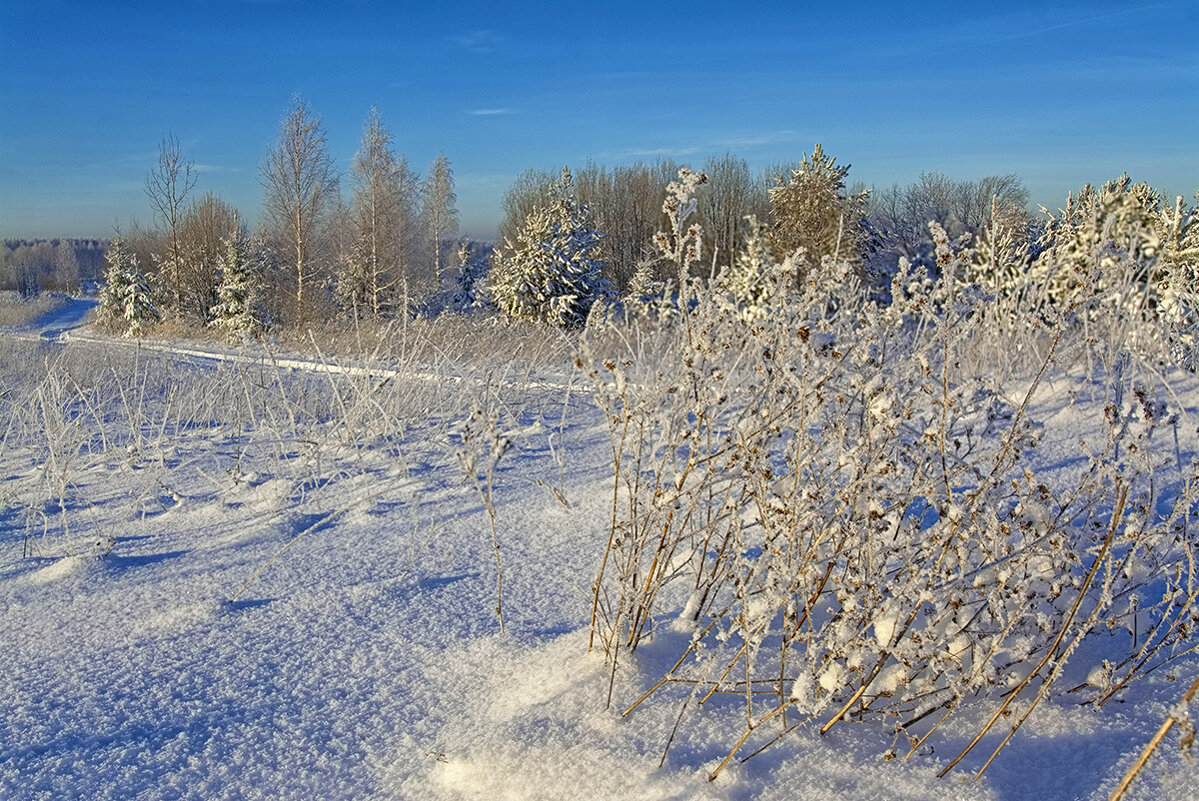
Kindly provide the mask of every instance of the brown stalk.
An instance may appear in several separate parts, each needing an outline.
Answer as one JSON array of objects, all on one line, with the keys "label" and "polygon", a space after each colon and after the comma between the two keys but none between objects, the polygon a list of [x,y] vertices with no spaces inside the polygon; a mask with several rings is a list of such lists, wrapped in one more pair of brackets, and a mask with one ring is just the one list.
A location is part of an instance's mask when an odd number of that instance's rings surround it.
[{"label": "brown stalk", "polygon": [[[943,777],[959,763],[981,740],[991,729],[1019,694],[1055,655],[1084,598],[1087,591],[1109,549],[1123,512],[1128,490],[1127,485],[1121,484],[1117,498],[1116,509],[1111,526],[1102,547],[1086,577],[1075,601],[1055,640],[1037,666],[1014,688],[987,723],[959,755],[938,773],[938,777]],[[1010,739],[1010,734],[1000,748]]]},{"label": "brown stalk", "polygon": [[672,680],[671,674],[680,667],[687,657],[695,649],[695,643],[702,639],[715,624],[718,619],[713,619],[704,630],[684,652],[666,674],[622,713],[622,717],[629,715],[634,710],[667,682]]},{"label": "brown stalk", "polygon": [[[589,653],[594,646],[594,641],[598,607],[602,583],[606,570],[608,561],[613,548],[617,527],[616,523],[620,480],[620,466],[622,459],[624,446],[628,431],[628,418],[626,415],[621,433],[621,439],[614,455],[615,467],[610,532],[601,564],[593,589],[593,601],[591,611],[590,629],[588,645]],[[614,621],[614,629],[619,621]]]},{"label": "brown stalk", "polygon": [[[1166,719],[1142,752],[1138,759],[1125,775],[1120,784],[1113,793],[1108,801],[1119,801],[1127,790],[1131,783],[1147,763],[1149,759],[1177,720],[1172,713]],[[1194,681],[1183,698],[1183,704],[1189,704],[1199,691],[1199,676]]]},{"label": "brown stalk", "polygon": [[709,782],[714,781],[745,742],[756,728],[784,711],[791,702],[791,700],[768,713],[755,724],[747,726],[746,730],[723,760],[708,777]]}]

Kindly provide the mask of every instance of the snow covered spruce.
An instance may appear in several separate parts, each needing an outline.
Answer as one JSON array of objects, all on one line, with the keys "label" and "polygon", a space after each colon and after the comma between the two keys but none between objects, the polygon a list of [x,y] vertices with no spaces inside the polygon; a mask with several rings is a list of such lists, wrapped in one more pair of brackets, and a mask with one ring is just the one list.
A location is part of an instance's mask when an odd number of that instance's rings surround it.
[{"label": "snow covered spruce", "polygon": [[105,256],[108,265],[105,275],[105,285],[99,296],[99,319],[102,324],[127,336],[140,336],[149,325],[159,320],[160,316],[152,297],[150,283],[145,274],[139,271],[137,257],[128,252],[119,233],[110,244]]},{"label": "snow covered spruce", "polygon": [[489,291],[497,307],[510,318],[577,327],[584,323],[592,306],[607,294],[607,283],[602,277],[597,251],[601,234],[593,230],[588,207],[577,200],[570,170],[564,168],[551,202],[535,209],[526,219],[514,242],[508,241],[495,255],[489,279]]}]

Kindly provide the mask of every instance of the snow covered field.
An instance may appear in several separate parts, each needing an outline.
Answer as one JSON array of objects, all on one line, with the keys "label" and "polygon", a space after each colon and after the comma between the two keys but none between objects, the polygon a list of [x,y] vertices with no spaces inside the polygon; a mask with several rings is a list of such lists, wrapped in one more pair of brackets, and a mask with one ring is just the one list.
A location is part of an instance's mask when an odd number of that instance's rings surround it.
[{"label": "snow covered field", "polygon": [[[964,706],[910,757],[888,722],[843,722],[820,736],[821,719],[809,721],[757,757],[738,761],[777,733],[777,726],[708,781],[747,724],[745,703],[734,695],[684,707],[687,691],[664,692],[623,718],[621,713],[668,671],[688,638],[668,625],[679,609],[662,608],[664,624],[635,652],[622,651],[614,680],[601,650],[588,651],[592,590],[611,524],[613,458],[609,424],[593,400],[591,383],[567,364],[537,376],[514,365],[478,365],[440,379],[330,375],[277,367],[267,360],[220,362],[83,341],[37,344],[0,336],[4,439],[0,447],[0,798],[13,799],[385,799],[1072,799],[1106,798],[1199,672],[1194,652],[1140,678],[1104,707],[1080,704],[1090,665],[1125,656],[1129,632],[1090,637],[1072,655],[1065,674],[979,781],[971,778],[1007,730],[1003,724],[944,779],[937,776],[998,708],[999,696]],[[1046,376],[1030,408],[1045,429],[1028,465],[1040,481],[1066,486],[1085,466],[1077,441],[1103,436],[1104,400],[1063,373]],[[1199,771],[1180,754],[1176,728],[1137,778],[1127,798],[1181,800],[1199,797]],[[478,410],[486,432],[510,443],[489,475],[502,572],[503,633],[496,618],[497,570],[487,498],[463,470],[473,443],[466,423]],[[1199,451],[1199,380],[1175,372],[1170,375],[1177,439],[1156,439],[1171,464],[1188,465]],[[1179,493],[1180,472],[1156,472],[1161,497]]]}]

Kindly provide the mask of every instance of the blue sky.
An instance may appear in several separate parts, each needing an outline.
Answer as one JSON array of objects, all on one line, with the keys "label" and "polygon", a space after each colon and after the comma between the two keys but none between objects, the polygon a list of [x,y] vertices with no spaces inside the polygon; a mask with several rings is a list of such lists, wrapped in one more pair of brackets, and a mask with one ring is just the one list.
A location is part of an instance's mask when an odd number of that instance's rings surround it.
[{"label": "blue sky", "polygon": [[881,188],[934,169],[961,179],[1014,171],[1024,179],[1034,201],[1056,208],[1071,189],[1125,172],[1190,200],[1199,185],[1199,2],[1176,2],[898,3],[445,2],[234,0],[79,2],[4,0],[0,7],[0,236],[104,236],[118,223],[153,221],[141,186],[163,136],[173,132],[199,170],[198,192],[213,190],[253,221],[262,202],[257,169],[295,92],[322,115],[337,167],[347,171],[369,109],[377,105],[401,155],[420,173],[444,150],[454,170],[464,233],[489,238],[499,217],[502,194],[517,173],[528,169],[667,158],[695,164],[730,150],[758,168],[797,159],[817,142],[851,168],[850,179]]}]

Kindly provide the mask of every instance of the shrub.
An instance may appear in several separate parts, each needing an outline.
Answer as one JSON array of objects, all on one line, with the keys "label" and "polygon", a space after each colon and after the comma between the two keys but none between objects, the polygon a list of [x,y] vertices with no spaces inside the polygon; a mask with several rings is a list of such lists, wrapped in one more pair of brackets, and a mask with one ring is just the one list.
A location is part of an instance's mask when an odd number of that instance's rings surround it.
[{"label": "shrub", "polygon": [[[609,537],[594,584],[591,642],[615,663],[667,628],[677,633],[669,671],[628,709],[677,687],[689,688],[684,704],[724,693],[744,700],[747,723],[729,758],[756,734],[764,748],[806,721],[878,720],[916,749],[958,707],[989,697],[1009,713],[1014,732],[1061,675],[1081,640],[1100,631],[1141,626],[1123,661],[1096,665],[1090,695],[1098,704],[1158,663],[1193,651],[1199,589],[1192,572],[1199,464],[1162,456],[1170,430],[1180,424],[1127,353],[1104,371],[1086,372],[1094,330],[1084,318],[1047,307],[1024,321],[1032,358],[1013,366],[1017,392],[977,367],[978,354],[1004,345],[990,327],[991,295],[967,278],[976,255],[930,225],[940,273],[935,280],[901,260],[887,304],[872,301],[850,280],[855,266],[828,258],[812,264],[799,292],[778,279],[788,268],[751,250],[732,275],[684,290],[687,324],[603,340],[585,333],[579,363],[590,377],[610,427],[615,476]],[[1045,434],[1032,402],[1049,375],[1099,384],[1106,424],[1080,452],[1086,466],[1067,483],[1036,475],[1029,457]],[[1181,480],[1165,495],[1153,473],[1169,463]],[[1161,601],[1129,606],[1133,596]]]}]

